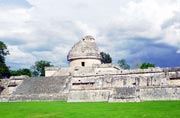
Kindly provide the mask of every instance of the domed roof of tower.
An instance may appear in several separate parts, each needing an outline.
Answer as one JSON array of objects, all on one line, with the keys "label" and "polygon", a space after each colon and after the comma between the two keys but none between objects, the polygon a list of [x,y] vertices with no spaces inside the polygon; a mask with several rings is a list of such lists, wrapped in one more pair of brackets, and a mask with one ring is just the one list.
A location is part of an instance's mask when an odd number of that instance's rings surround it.
[{"label": "domed roof of tower", "polygon": [[95,39],[91,36],[86,36],[84,37],[72,47],[68,54],[67,59],[68,61],[76,59],[101,59],[100,52],[99,54],[98,48],[95,42]]}]

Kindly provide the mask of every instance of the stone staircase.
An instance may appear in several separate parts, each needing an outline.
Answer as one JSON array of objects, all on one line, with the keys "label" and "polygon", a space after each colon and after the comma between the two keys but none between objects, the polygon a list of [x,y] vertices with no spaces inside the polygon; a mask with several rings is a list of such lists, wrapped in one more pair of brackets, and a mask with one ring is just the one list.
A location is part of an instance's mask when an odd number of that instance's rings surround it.
[{"label": "stone staircase", "polygon": [[34,78],[24,79],[23,83],[16,89],[9,98],[9,101],[35,101],[54,100],[66,100],[67,98],[67,92],[63,92],[66,90],[64,89],[68,89],[68,84],[69,77],[67,76],[61,76],[57,77],[44,77]]}]

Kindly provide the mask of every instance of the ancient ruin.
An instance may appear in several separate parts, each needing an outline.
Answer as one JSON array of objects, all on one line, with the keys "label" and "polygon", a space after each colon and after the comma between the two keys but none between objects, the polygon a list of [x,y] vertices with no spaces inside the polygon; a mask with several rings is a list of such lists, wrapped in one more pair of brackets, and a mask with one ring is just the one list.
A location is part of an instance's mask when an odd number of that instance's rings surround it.
[{"label": "ancient ruin", "polygon": [[30,78],[26,76],[12,77],[9,79],[0,80],[0,102],[9,101],[33,101],[56,100],[65,100],[68,102],[95,102],[99,101],[106,102],[136,102],[152,100],[180,100],[180,67],[174,68],[154,68],[144,69],[124,70],[117,66],[113,64],[101,64],[101,59],[95,40],[92,36],[84,36],[79,42],[74,45],[67,56],[67,60],[69,61],[70,67],[65,68],[59,67],[46,67],[46,77],[34,78]]}]

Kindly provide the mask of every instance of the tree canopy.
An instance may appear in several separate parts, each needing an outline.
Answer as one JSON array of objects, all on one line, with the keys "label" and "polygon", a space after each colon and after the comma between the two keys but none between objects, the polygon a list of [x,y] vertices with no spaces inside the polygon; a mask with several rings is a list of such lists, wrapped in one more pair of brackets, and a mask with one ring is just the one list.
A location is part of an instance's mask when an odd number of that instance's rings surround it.
[{"label": "tree canopy", "polygon": [[10,70],[11,76],[15,76],[26,75],[30,77],[31,77],[31,73],[30,69],[24,68],[23,69],[15,70]]},{"label": "tree canopy", "polygon": [[6,78],[10,77],[10,73],[9,69],[6,65],[5,63],[0,63],[0,78]]},{"label": "tree canopy", "polygon": [[140,69],[148,69],[150,67],[155,67],[155,64],[147,63],[142,63],[140,67]]},{"label": "tree canopy", "polygon": [[47,67],[54,66],[50,64],[51,62],[43,60],[39,60],[41,61],[36,61],[34,65],[31,67],[32,71],[32,76],[37,76],[35,77],[40,76],[45,76],[45,67]]},{"label": "tree canopy", "polygon": [[1,40],[0,42],[0,78],[5,78],[10,76],[9,68],[7,66],[5,62],[5,56],[9,55],[9,52],[7,48],[6,44],[4,44]]},{"label": "tree canopy", "polygon": [[1,40],[0,42],[0,63],[5,63],[5,56],[9,55],[9,52],[7,48],[6,44],[4,44]]},{"label": "tree canopy", "polygon": [[118,60],[118,64],[121,68],[126,69],[130,69],[130,65],[128,64],[127,63],[125,59],[120,59],[122,60]]},{"label": "tree canopy", "polygon": [[100,53],[102,60],[101,59],[102,63],[112,63],[112,59],[110,55],[109,54],[104,52],[100,52]]}]

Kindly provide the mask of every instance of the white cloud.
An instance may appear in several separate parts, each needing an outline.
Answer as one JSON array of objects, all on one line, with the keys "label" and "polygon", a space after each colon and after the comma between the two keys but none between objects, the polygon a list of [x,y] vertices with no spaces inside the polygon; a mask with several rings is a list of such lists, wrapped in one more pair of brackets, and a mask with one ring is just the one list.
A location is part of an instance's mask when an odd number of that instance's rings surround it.
[{"label": "white cloud", "polygon": [[179,50],[176,52],[180,54],[180,50]]},{"label": "white cloud", "polygon": [[162,31],[164,35],[164,39],[160,41],[163,42],[164,42],[171,45],[177,47],[180,51],[180,10],[179,12],[175,12],[173,17],[172,17],[162,24]]},{"label": "white cloud", "polygon": [[9,45],[8,48],[10,52],[10,56],[7,57],[8,61],[19,64],[24,63],[22,64],[26,64],[33,63],[35,59],[35,57],[28,53],[26,53],[19,49],[18,46],[13,46]]},{"label": "white cloud", "polygon": [[29,29],[26,29],[26,23],[29,19],[28,10],[24,8],[12,7],[0,7],[0,29],[1,27],[0,32],[0,37],[14,38],[18,38],[20,37],[22,33],[27,33]]}]

